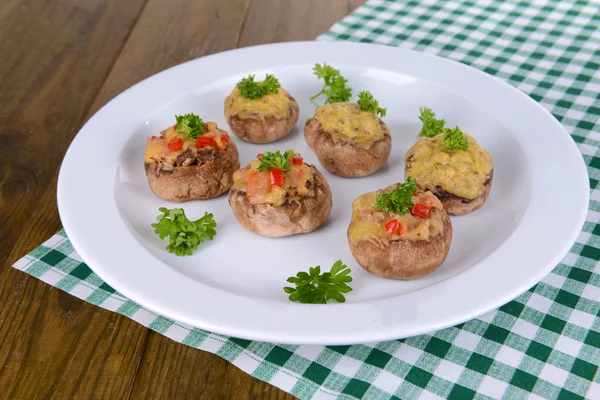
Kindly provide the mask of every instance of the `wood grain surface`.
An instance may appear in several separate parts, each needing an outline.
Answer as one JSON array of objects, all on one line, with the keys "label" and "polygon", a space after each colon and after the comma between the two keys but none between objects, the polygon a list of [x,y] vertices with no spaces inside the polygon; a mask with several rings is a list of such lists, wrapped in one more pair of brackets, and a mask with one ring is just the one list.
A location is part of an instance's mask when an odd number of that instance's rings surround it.
[{"label": "wood grain surface", "polygon": [[234,48],[265,43],[313,39],[365,0],[3,0],[0,6],[0,217],[0,397],[14,399],[162,398],[167,399],[293,399],[290,395],[246,374],[217,356],[182,345],[153,332],[125,317],[98,308],[13,269],[9,266],[60,229],[55,196],[57,175],[62,158],[78,129],[103,105],[122,91],[139,81],[171,66],[202,56]]}]

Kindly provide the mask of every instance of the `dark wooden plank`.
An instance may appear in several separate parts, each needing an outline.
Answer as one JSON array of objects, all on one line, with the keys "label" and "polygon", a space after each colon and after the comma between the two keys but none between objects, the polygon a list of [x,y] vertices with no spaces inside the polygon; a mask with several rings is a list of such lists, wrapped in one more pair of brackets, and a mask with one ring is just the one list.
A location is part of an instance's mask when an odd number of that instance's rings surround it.
[{"label": "dark wooden plank", "polygon": [[78,1],[8,0],[0,4],[0,138],[0,277],[0,397],[19,399],[77,398],[86,397],[127,398],[144,347],[147,330],[130,320],[88,304],[9,267],[12,263],[56,232],[60,226],[55,201],[55,177],[64,152],[75,134],[143,8],[145,0],[96,0]]},{"label": "dark wooden plank", "polygon": [[348,2],[350,10],[351,11],[363,4],[364,4],[366,0],[348,0]]},{"label": "dark wooden plank", "polygon": [[3,260],[21,236],[22,224],[38,206],[37,201],[56,172],[68,145],[79,127],[138,16],[145,0],[128,1],[124,4],[117,0],[61,1],[24,0],[5,3],[0,12],[0,52],[2,59],[0,67],[0,185],[0,256]]},{"label": "dark wooden plank", "polygon": [[149,0],[147,5],[136,26],[91,109],[94,112],[115,96],[132,85],[162,70],[195,58],[234,48],[239,39],[241,25],[243,24],[250,0],[179,0],[175,2],[168,0]]},{"label": "dark wooden plank", "polygon": [[239,47],[276,42],[307,40],[312,40],[324,32],[334,23],[345,16],[351,11],[349,1],[357,2],[357,0],[269,0],[253,0],[249,10],[248,16],[241,35]]},{"label": "dark wooden plank", "polygon": [[57,289],[49,289],[48,285],[31,280],[17,282],[11,293],[2,292],[2,303],[0,335],[2,342],[2,353],[0,363],[0,386],[3,398],[16,399],[127,398],[137,370],[145,344],[147,329],[129,319],[97,308]]},{"label": "dark wooden plank", "polygon": [[252,377],[225,360],[215,355],[185,346],[154,333],[149,338],[144,357],[132,394],[132,399],[205,399],[209,400],[216,399],[247,400],[253,399],[284,400],[294,399],[294,397],[266,383]]},{"label": "dark wooden plank", "polygon": [[[199,399],[293,399],[294,397],[266,383],[252,377],[231,364],[215,355],[184,346],[156,333],[151,333],[132,393],[132,399]],[[252,0],[243,27],[238,46],[244,46],[264,43],[297,40],[311,40],[324,31],[332,24],[350,12],[348,0],[330,0],[326,2],[317,0]],[[147,39],[139,35],[135,32],[126,48],[143,49]],[[146,12],[169,12],[164,10],[151,9],[154,0],[151,0],[140,21],[141,26],[147,17]],[[165,39],[172,46],[181,46],[185,49],[194,48],[193,39],[190,43],[175,43],[171,40]],[[188,59],[186,51],[171,49],[182,57],[178,61],[184,61]],[[223,42],[223,49],[235,47],[235,43],[230,43],[228,48]],[[120,61],[128,56],[125,51]],[[162,48],[162,40],[156,44]]]}]

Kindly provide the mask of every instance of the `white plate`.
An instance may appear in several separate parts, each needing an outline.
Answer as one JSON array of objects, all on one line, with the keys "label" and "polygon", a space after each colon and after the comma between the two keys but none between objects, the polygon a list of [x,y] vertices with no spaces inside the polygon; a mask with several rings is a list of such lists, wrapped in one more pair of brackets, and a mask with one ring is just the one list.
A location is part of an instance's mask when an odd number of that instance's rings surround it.
[{"label": "white plate", "polygon": [[[143,306],[169,318],[213,332],[254,340],[298,344],[348,344],[402,338],[462,323],[506,303],[534,285],[557,264],[573,244],[586,217],[589,192],[587,170],[578,149],[564,128],[541,106],[507,84],[465,65],[430,55],[384,46],[339,42],[298,42],[243,48],[190,61],[146,79],[116,97],[88,121],[75,138],[64,159],[58,183],[59,212],[69,238],[86,263],[111,286]],[[334,208],[328,222],[314,233],[278,239],[263,238],[242,228],[234,218],[225,195],[211,200],[173,204],[156,198],[148,188],[143,166],[145,139],[173,123],[175,114],[194,112],[228,130],[223,113],[223,100],[241,77],[254,72],[258,78],[272,72],[299,102],[301,116],[292,134],[281,141],[261,146],[238,141],[242,166],[248,163],[261,151],[294,148],[323,171],[333,190]],[[403,155],[417,139],[419,106],[429,106],[450,124],[471,133],[492,155],[495,163],[494,182],[488,202],[479,210],[467,216],[453,217],[454,239],[446,262],[436,272],[411,282],[388,280],[367,273],[352,259],[345,234],[351,214],[351,202],[357,195],[403,181]],[[384,119],[392,131],[393,149],[387,165],[373,176],[357,179],[338,178],[324,171],[302,137],[303,121],[313,115],[316,105],[307,99],[321,89],[321,81],[311,74],[314,63],[324,61],[340,69],[356,93],[368,88],[389,112]],[[203,245],[192,257],[177,257],[165,250],[166,242],[158,239],[151,227],[160,206],[183,207],[190,218],[198,218],[206,211],[214,213],[218,224],[216,240]],[[340,258],[352,269],[353,283],[345,304],[305,305],[290,302],[283,290],[288,277],[317,264],[327,269]]]}]

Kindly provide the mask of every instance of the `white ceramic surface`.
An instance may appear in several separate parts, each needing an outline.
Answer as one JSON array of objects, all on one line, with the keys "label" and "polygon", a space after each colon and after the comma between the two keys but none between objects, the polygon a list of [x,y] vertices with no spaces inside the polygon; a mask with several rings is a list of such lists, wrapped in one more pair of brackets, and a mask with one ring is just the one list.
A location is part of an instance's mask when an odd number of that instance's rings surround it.
[{"label": "white ceramic surface", "polygon": [[[116,97],[90,119],[75,138],[64,159],[58,182],[58,209],[67,234],[80,255],[103,280],[131,299],[161,315],[213,332],[249,339],[296,344],[352,344],[399,338],[424,333],[461,323],[506,303],[535,284],[557,264],[573,244],[585,219],[589,198],[589,185],[585,165],[576,146],[562,126],[536,102],[507,84],[465,65],[430,55],[384,46],[339,42],[297,42],[244,48],[197,59],[164,71],[141,82]],[[262,151],[293,148],[322,170],[333,190],[334,207],[328,222],[314,233],[278,239],[265,238],[245,230],[234,218],[225,195],[215,199],[174,204],[156,198],[148,188],[143,165],[145,138],[174,123],[174,114],[195,113],[229,131],[223,116],[223,100],[241,77],[254,72],[259,79],[267,72],[275,74],[283,86],[300,102],[300,120],[292,133],[281,141],[264,145],[248,144],[234,137],[244,166]],[[474,136],[493,156],[495,165],[493,186],[487,204],[469,216],[453,217],[454,239],[447,261],[432,274],[410,282],[383,279],[367,273],[354,261],[345,238],[353,199],[360,194],[403,181],[403,154],[416,140],[420,127],[419,106],[429,106],[452,127],[457,125]],[[302,134],[304,120],[313,115],[316,105],[308,98],[321,89],[321,82],[312,73],[313,64],[324,61],[340,69],[354,90],[354,100],[360,90],[369,90],[389,112],[384,119],[392,132],[393,148],[387,164],[373,176],[348,180],[326,173],[307,145]],[[339,258],[352,269],[353,283],[345,304],[305,305],[290,302],[282,289],[288,277],[317,264],[326,270]],[[218,225],[216,239],[201,246],[192,257],[177,257],[165,250],[166,241],[160,241],[151,228],[160,207],[183,207],[190,218],[201,217],[205,210],[214,213]]]}]

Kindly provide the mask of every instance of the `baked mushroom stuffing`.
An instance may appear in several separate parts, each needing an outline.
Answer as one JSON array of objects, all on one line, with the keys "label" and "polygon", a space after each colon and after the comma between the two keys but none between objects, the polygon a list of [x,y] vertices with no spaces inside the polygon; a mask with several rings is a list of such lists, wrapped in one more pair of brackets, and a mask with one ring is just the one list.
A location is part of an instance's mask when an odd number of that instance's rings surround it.
[{"label": "baked mushroom stuffing", "polygon": [[215,197],[227,191],[233,183],[232,174],[239,166],[239,157],[236,145],[229,137],[226,132],[218,128],[217,124],[213,122],[205,122],[195,114],[187,114],[180,116],[176,116],[176,124],[160,132],[160,136],[153,136],[148,138],[144,158],[145,169],[149,185],[154,194],[163,199],[176,202],[200,199],[207,199]]},{"label": "baked mushroom stuffing", "polygon": [[452,237],[452,224],[441,202],[431,192],[420,190],[413,178],[409,177],[404,183],[393,185],[377,192],[368,192],[355,199],[352,205],[352,215],[347,234],[351,252],[359,264],[368,271],[382,277],[405,280],[414,279],[432,272],[444,262],[450,248]]},{"label": "baked mushroom stuffing", "polygon": [[445,121],[436,119],[435,114],[428,109],[422,108],[420,117],[423,122],[422,137],[408,151],[405,156],[405,176],[413,176],[422,189],[432,191],[440,200],[449,214],[454,215],[461,215],[469,213],[481,207],[485,202],[490,192],[493,178],[493,161],[491,155],[477,143],[474,137],[462,131],[457,127],[453,129],[445,128]]},{"label": "baked mushroom stuffing", "polygon": [[316,64],[314,73],[325,80],[325,86],[318,95],[327,95],[325,105],[317,108],[314,117],[307,120],[305,124],[304,133],[306,141],[317,156],[321,164],[330,172],[336,175],[346,177],[360,177],[372,174],[383,166],[387,160],[391,151],[391,138],[388,127],[378,116],[386,116],[387,109],[379,107],[378,102],[369,91],[359,93],[357,103],[349,102],[351,95],[351,88],[346,86],[347,80],[340,75],[339,71],[326,64],[322,65]]},{"label": "baked mushroom stuffing", "polygon": [[225,117],[233,133],[241,139],[251,143],[271,143],[288,135],[299,118],[299,107],[295,99],[284,89],[273,75],[267,74],[264,81],[255,82],[253,74],[240,80],[225,101]]},{"label": "baked mushroom stuffing", "polygon": [[304,162],[303,158],[293,150],[286,150],[283,154],[279,151],[260,154],[247,166],[235,172],[233,176],[234,184],[230,193],[229,201],[233,212],[240,223],[248,229],[264,236],[278,237],[313,231],[328,218],[332,207],[332,196],[328,183],[319,171],[313,166]]}]

